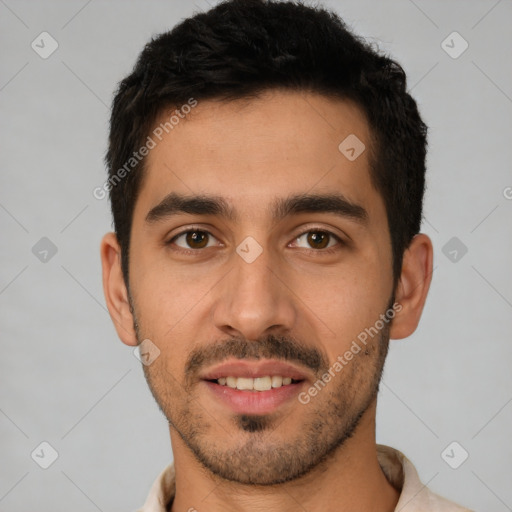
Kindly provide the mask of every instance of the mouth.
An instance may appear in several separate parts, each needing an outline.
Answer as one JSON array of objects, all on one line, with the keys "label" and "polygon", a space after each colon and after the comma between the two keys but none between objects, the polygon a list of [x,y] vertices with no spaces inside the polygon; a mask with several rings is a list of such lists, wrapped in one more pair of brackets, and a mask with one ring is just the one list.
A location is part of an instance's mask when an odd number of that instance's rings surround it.
[{"label": "mouth", "polygon": [[258,361],[254,362],[237,360],[225,363],[212,369],[201,376],[201,380],[208,388],[217,402],[231,411],[240,414],[268,414],[277,410],[296,397],[302,387],[306,384],[308,377],[304,372],[292,365],[279,361]]},{"label": "mouth", "polygon": [[253,378],[229,376],[216,379],[209,380],[209,382],[216,383],[221,386],[226,386],[232,389],[236,389],[244,391],[251,391],[262,392],[298,383],[303,381],[303,379],[293,379],[290,377],[284,377],[279,375],[267,376]]}]

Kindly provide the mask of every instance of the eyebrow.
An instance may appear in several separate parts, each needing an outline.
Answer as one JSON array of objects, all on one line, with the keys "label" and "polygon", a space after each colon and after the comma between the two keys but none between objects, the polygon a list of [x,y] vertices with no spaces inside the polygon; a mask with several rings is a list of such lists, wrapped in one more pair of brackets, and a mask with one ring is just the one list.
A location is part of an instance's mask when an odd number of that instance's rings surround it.
[{"label": "eyebrow", "polygon": [[[273,218],[278,221],[286,217],[303,213],[332,213],[364,225],[368,223],[368,211],[362,206],[350,201],[341,194],[334,193],[332,194],[300,194],[274,200],[271,209]],[[173,192],[169,194],[158,204],[150,210],[146,216],[146,223],[152,224],[178,214],[203,215],[214,215],[235,222],[238,218],[234,210],[224,198],[218,196],[196,195],[184,195]]]}]

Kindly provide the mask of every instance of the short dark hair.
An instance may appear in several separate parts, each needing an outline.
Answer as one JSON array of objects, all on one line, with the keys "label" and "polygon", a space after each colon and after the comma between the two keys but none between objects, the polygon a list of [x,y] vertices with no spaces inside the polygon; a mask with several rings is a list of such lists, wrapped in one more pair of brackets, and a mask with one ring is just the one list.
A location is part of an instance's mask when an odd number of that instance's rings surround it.
[{"label": "short dark hair", "polygon": [[427,127],[420,117],[415,100],[407,93],[405,72],[400,65],[351,32],[336,14],[323,8],[306,6],[300,2],[263,0],[225,0],[208,11],[183,20],[170,31],[153,38],[142,51],[131,74],[121,81],[113,102],[110,124],[109,146],[105,158],[109,173],[110,197],[115,231],[120,244],[123,275],[128,287],[130,236],[134,207],[143,179],[145,159],[135,162],[131,171],[119,178],[119,172],[145,142],[159,116],[190,101],[214,99],[224,101],[256,97],[263,92],[274,89],[318,93],[329,97],[353,101],[363,112],[368,122],[372,139],[370,143],[370,173],[372,184],[384,199],[392,246],[394,284],[401,274],[403,253],[420,229],[424,189]]}]

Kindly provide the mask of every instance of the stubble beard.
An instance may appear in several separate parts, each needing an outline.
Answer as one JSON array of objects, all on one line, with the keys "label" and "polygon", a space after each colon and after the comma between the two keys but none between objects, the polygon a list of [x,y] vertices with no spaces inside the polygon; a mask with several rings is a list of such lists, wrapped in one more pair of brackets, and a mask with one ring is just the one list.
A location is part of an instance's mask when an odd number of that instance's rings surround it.
[{"label": "stubble beard", "polygon": [[[293,481],[314,470],[323,471],[329,460],[354,434],[362,419],[376,399],[389,344],[389,324],[385,324],[384,328],[307,404],[301,404],[298,400],[293,410],[298,410],[302,421],[291,425],[279,412],[265,415],[233,414],[228,423],[223,419],[222,426],[199,400],[197,388],[187,389],[187,384],[181,384],[161,365],[144,366],[144,373],[150,389],[160,409],[167,419],[172,430],[176,432],[200,464],[221,479],[241,484],[269,486]],[[145,338],[139,334],[139,324],[135,320],[135,327],[139,343]],[[254,352],[255,342],[251,341],[243,350]],[[271,354],[264,353],[259,357],[267,357]]]}]

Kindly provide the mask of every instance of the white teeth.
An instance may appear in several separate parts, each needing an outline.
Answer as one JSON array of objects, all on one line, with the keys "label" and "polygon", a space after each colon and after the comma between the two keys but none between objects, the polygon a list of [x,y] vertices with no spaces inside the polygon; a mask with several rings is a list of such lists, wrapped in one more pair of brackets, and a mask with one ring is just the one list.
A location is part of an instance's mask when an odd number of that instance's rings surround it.
[{"label": "white teeth", "polygon": [[238,377],[229,376],[217,379],[218,384],[227,386],[234,389],[243,390],[267,391],[273,388],[278,388],[292,383],[292,378],[279,376],[268,376],[253,378]]},{"label": "white teeth", "polygon": [[271,377],[267,376],[265,377],[261,377],[253,379],[254,381],[253,385],[253,389],[259,391],[263,391],[270,390],[272,387],[272,382]]},{"label": "white teeth", "polygon": [[254,379],[248,378],[237,378],[236,388],[240,390],[249,390],[253,389],[253,387]]},{"label": "white teeth", "polygon": [[280,376],[273,376],[272,379],[271,384],[273,388],[281,387],[281,386],[283,382],[283,378]]}]

